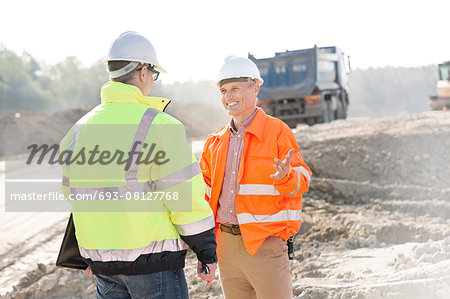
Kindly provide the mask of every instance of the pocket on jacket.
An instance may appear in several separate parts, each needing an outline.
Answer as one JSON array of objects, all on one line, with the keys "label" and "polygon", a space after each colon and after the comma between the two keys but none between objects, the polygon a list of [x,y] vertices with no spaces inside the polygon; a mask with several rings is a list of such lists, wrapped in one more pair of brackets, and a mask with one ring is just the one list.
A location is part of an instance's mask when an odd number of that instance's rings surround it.
[{"label": "pocket on jacket", "polygon": [[260,182],[258,183],[263,183],[264,181],[271,182],[270,175],[276,172],[274,168],[273,169],[273,164],[275,164],[274,157],[263,157],[249,156],[246,162],[247,166],[244,175],[247,173],[250,177],[257,178]]}]

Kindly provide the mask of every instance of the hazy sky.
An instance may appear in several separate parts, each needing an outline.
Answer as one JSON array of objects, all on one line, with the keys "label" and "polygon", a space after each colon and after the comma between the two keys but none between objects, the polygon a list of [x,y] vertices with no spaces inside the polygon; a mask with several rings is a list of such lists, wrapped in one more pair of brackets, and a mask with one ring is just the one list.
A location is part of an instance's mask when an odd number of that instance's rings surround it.
[{"label": "hazy sky", "polygon": [[138,31],[148,37],[157,49],[159,62],[170,72],[162,77],[165,82],[207,79],[213,79],[225,56],[232,54],[246,56],[249,51],[258,58],[271,56],[276,52],[321,46],[338,45],[351,59],[352,68],[382,67],[387,65],[398,66],[418,66],[439,63],[450,58],[450,0],[405,1],[401,0],[353,1],[338,0],[322,1],[318,0],[302,1],[237,1],[233,0],[219,1],[171,1],[167,0],[125,1],[82,0],[74,1],[16,1],[2,1],[0,19],[0,45],[21,54],[25,50],[39,60],[54,64],[70,56],[76,56],[87,66],[97,60],[105,57],[112,42],[120,33],[130,30]]}]

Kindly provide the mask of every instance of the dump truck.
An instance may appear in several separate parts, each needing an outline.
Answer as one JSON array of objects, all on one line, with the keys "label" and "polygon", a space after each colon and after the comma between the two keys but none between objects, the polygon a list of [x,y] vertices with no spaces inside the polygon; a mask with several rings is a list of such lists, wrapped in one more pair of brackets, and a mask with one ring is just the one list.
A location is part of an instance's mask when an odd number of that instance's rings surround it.
[{"label": "dump truck", "polygon": [[431,110],[450,110],[450,60],[445,62],[438,65],[438,74],[437,91],[437,95],[431,96],[429,103]]},{"label": "dump truck", "polygon": [[264,83],[261,87],[258,97],[258,105],[268,114],[282,120],[293,129],[299,123],[305,123],[311,125],[316,123],[329,122],[336,119],[346,119],[349,102],[348,85],[348,75],[350,68],[349,57],[344,55],[340,48],[335,46],[325,47],[314,46],[313,48],[276,53],[273,57],[257,59],[249,53],[248,57],[257,65]]}]

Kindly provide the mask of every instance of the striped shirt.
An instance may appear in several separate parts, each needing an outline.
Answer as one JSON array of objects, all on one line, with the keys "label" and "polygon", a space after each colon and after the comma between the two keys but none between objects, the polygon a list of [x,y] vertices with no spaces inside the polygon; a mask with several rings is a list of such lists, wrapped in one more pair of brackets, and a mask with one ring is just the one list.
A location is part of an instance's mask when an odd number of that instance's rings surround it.
[{"label": "striped shirt", "polygon": [[236,127],[233,120],[230,121],[229,128],[231,133],[230,136],[227,158],[223,182],[220,196],[219,197],[219,201],[217,213],[217,222],[225,224],[238,224],[236,213],[236,207],[235,203],[237,188],[237,180],[239,168],[243,147],[243,139],[246,131],[260,108],[256,108],[252,115]]}]

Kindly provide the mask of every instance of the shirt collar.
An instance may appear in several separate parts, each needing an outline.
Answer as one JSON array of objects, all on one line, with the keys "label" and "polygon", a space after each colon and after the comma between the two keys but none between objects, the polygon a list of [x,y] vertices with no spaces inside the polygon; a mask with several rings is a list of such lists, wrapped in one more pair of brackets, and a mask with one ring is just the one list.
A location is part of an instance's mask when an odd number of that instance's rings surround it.
[{"label": "shirt collar", "polygon": [[234,119],[232,118],[229,124],[229,129],[232,134],[236,134],[239,129],[247,130],[254,118],[256,114],[260,108],[258,107],[256,107],[255,111],[245,120],[236,127],[234,121]]}]

